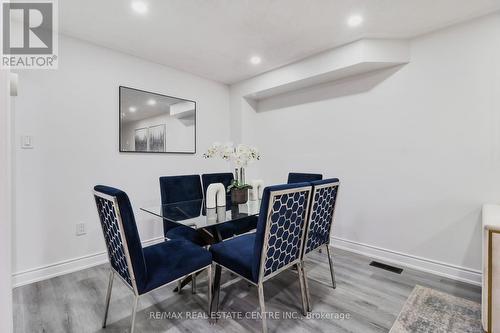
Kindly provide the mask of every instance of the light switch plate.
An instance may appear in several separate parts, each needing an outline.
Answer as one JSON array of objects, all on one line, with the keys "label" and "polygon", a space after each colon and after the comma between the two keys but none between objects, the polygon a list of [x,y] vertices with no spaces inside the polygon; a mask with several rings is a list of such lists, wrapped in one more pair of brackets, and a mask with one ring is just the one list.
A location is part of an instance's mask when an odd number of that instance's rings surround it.
[{"label": "light switch plate", "polygon": [[34,148],[33,141],[33,137],[31,136],[22,136],[21,139],[21,148],[24,149],[32,149]]}]

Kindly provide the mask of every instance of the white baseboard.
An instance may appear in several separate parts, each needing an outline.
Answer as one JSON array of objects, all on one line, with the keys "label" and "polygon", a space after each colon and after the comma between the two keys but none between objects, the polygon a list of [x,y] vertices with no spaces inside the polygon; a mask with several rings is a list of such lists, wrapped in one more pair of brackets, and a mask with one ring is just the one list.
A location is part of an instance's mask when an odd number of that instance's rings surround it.
[{"label": "white baseboard", "polygon": [[[81,270],[95,266],[108,262],[107,252],[100,252],[98,253],[91,254],[76,258],[65,260],[48,265],[14,273],[12,277],[13,288],[17,287],[51,278]],[[142,242],[143,246],[151,245],[164,240],[163,236],[150,239]]]},{"label": "white baseboard", "polygon": [[332,237],[331,243],[333,247],[363,255],[391,264],[405,267],[429,273],[459,281],[476,285],[481,285],[482,272],[480,271],[442,262],[382,248],[370,245],[336,237]]},{"label": "white baseboard", "polygon": [[[336,237],[332,237],[332,245],[337,248],[367,256],[391,264],[410,268],[467,283],[477,285],[481,285],[481,271],[471,269],[399,252]],[[108,261],[106,252],[101,252],[80,257],[62,261],[48,265],[14,273],[13,276],[13,288],[81,270],[102,264]],[[157,237],[143,242],[143,246],[151,245],[158,242],[163,241],[163,237]]]}]

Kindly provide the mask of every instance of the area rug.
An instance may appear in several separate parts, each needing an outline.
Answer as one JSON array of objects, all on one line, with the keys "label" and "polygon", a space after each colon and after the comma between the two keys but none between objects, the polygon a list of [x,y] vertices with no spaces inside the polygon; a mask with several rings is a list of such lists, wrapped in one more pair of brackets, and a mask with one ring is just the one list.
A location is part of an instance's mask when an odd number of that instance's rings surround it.
[{"label": "area rug", "polygon": [[465,332],[470,333],[482,333],[481,318],[481,309],[480,304],[472,301],[457,297],[432,289],[417,285],[409,296],[400,313],[389,333],[459,333]]}]

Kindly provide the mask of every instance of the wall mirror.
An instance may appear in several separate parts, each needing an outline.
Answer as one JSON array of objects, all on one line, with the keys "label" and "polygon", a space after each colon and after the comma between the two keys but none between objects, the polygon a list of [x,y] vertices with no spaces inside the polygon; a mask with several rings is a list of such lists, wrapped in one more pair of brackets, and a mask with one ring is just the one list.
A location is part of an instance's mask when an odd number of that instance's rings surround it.
[{"label": "wall mirror", "polygon": [[196,102],[188,100],[159,94],[122,86],[119,86],[119,93],[119,128],[120,136],[119,140],[120,152],[161,153],[196,153]]}]

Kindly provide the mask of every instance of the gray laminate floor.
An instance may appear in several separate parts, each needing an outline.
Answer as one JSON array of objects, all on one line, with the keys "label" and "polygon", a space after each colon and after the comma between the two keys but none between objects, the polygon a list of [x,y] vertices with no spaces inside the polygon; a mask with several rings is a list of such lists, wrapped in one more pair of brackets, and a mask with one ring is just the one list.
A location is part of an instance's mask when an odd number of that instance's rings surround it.
[{"label": "gray laminate floor", "polygon": [[[268,320],[269,332],[388,332],[407,298],[416,284],[432,288],[478,302],[480,301],[480,287],[465,284],[414,270],[407,269],[400,275],[369,266],[370,258],[344,251],[334,249],[337,275],[337,289],[332,290],[326,254],[315,253],[306,263],[313,308],[312,318],[305,318],[300,315],[300,295],[297,274],[293,271],[287,271],[265,283],[266,310],[273,313],[276,320]],[[15,332],[126,332],[129,327],[133,299],[131,293],[119,280],[115,280],[107,328],[102,331],[101,326],[108,275],[107,267],[103,265],[14,289],[14,322]],[[212,326],[202,317],[207,307],[205,278],[200,275],[197,294],[192,295],[188,286],[181,294],[173,293],[174,286],[168,286],[141,297],[136,322],[136,332],[233,332],[260,331],[261,325],[260,320],[251,318],[253,312],[259,312],[257,290],[241,280],[233,281],[227,270],[222,273],[221,309],[228,316],[244,318],[222,319]],[[292,319],[283,319],[287,315]]]}]

